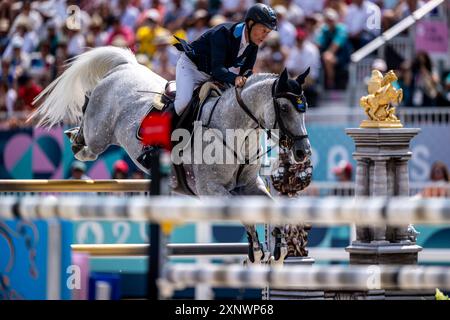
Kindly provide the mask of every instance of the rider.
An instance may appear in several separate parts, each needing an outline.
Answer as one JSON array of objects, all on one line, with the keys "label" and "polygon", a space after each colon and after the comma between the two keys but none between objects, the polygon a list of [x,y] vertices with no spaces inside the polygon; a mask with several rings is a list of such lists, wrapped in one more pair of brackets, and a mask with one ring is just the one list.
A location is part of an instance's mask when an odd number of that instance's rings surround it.
[{"label": "rider", "polygon": [[178,60],[176,70],[176,84],[177,90],[174,104],[167,108],[175,118],[181,115],[190,102],[195,88],[207,81],[212,79],[240,87],[244,86],[247,78],[251,73],[256,60],[258,47],[265,39],[270,32],[277,29],[277,21],[276,14],[272,8],[264,4],[258,3],[249,8],[246,14],[244,23],[224,23],[212,28],[207,31],[196,40],[190,43],[177,38],[180,42],[175,45],[178,50],[183,52]]}]

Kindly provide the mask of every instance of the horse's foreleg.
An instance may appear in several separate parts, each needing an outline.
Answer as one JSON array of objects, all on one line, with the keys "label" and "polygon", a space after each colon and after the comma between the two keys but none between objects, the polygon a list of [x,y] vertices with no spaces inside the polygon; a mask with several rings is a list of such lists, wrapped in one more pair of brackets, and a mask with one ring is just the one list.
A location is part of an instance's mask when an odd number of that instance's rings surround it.
[{"label": "horse's foreleg", "polygon": [[[266,258],[270,258],[265,255],[263,246],[259,239],[257,231],[255,225],[245,225],[249,247],[248,258],[251,263],[261,263]],[[259,176],[255,181],[256,182],[246,185],[243,189],[242,194],[249,195],[265,196],[271,199],[272,198],[266,187],[264,183]]]}]

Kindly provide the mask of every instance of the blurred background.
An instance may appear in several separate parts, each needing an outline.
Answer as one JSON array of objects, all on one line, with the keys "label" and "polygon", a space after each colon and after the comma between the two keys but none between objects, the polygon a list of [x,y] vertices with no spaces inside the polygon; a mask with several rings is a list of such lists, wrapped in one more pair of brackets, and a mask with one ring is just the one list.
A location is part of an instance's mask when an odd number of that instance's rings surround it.
[{"label": "blurred background", "polygon": [[[255,72],[281,72],[286,65],[292,78],[311,66],[305,89],[310,108],[306,114],[306,122],[313,150],[313,182],[302,195],[323,196],[327,195],[354,196],[353,184],[356,166],[352,158],[353,142],[344,132],[345,128],[358,126],[365,116],[359,102],[360,97],[367,94],[367,82],[372,68],[384,72],[393,69],[398,78],[394,86],[403,89],[404,99],[396,111],[405,127],[419,127],[422,131],[412,142],[413,157],[409,163],[411,196],[449,196],[450,134],[450,59],[449,49],[450,0],[275,0],[265,2],[273,6],[279,18],[279,31],[271,33],[260,50]],[[119,147],[110,147],[96,162],[79,163],[74,160],[69,141],[62,133],[67,127],[58,127],[50,130],[30,127],[25,120],[33,108],[32,99],[65,69],[66,61],[90,48],[109,45],[131,48],[140,62],[168,80],[174,80],[178,53],[173,46],[173,35],[192,41],[212,26],[228,21],[240,21],[253,0],[152,0],[67,0],[23,1],[1,0],[0,8],[0,179],[73,179],[146,178]],[[76,223],[70,243],[146,243],[148,239],[145,223],[92,221]],[[342,248],[349,244],[350,227],[312,228],[309,240],[310,255],[319,262],[347,263],[347,256]],[[448,249],[444,255],[439,249],[450,247],[450,225],[436,227],[416,226],[421,233],[418,244],[430,250],[422,256],[422,263],[450,263]],[[139,274],[140,278],[133,278],[133,285],[123,289],[130,296],[139,295],[136,283],[143,284],[142,275],[146,267],[145,261],[129,260],[114,262],[99,259],[91,262],[93,271],[127,270],[132,276]],[[206,229],[212,242],[246,242],[242,226],[208,225]],[[195,242],[206,230],[202,227],[189,225],[177,229],[170,242]]]}]

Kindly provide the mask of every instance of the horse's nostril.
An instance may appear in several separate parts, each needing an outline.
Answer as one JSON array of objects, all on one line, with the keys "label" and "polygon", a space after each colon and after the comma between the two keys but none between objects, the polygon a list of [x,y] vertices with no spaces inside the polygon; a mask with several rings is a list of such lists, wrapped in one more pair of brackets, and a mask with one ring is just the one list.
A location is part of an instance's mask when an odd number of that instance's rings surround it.
[{"label": "horse's nostril", "polygon": [[298,160],[299,159],[303,159],[305,156],[305,155],[304,151],[300,150],[296,150],[295,154]]}]

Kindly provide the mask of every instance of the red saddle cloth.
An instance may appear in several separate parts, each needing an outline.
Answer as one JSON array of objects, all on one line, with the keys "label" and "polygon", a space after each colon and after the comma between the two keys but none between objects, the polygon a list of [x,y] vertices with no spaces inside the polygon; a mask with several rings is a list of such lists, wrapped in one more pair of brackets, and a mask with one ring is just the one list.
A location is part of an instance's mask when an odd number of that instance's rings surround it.
[{"label": "red saddle cloth", "polygon": [[154,112],[150,112],[143,120],[139,129],[137,137],[144,145],[153,146],[160,146],[168,150],[171,150],[171,142],[170,138],[171,134],[171,115],[167,113]]}]

